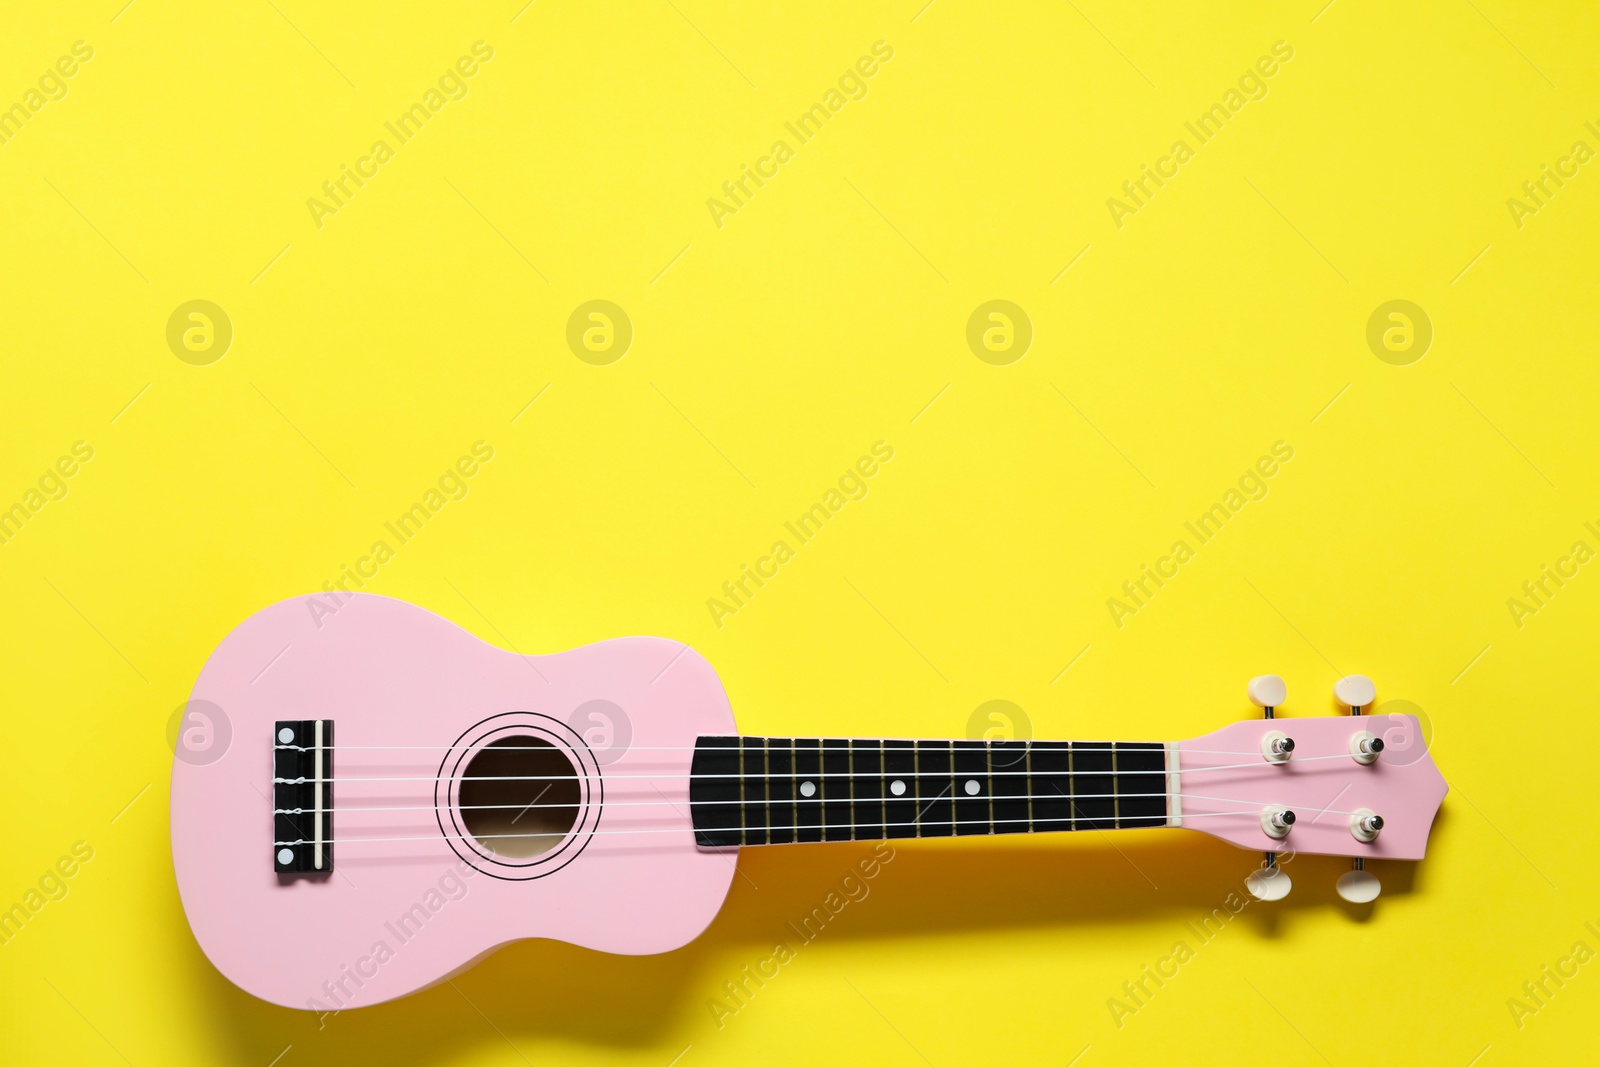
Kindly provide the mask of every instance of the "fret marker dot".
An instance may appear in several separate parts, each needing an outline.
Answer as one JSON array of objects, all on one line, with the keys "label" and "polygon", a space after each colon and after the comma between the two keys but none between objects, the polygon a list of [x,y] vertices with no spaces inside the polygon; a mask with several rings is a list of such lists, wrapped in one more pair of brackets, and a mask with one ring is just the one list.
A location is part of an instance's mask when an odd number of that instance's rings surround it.
[{"label": "fret marker dot", "polygon": [[278,861],[280,865],[289,865],[294,859],[294,854],[292,850],[288,848],[282,848],[278,854]]},{"label": "fret marker dot", "polygon": [[896,780],[891,783],[890,789],[893,796],[902,796],[906,791],[906,784],[901,780]]},{"label": "fret marker dot", "polygon": [[801,795],[808,798],[814,795],[816,791],[816,787],[813,782],[807,781],[802,783],[800,789]]},{"label": "fret marker dot", "polygon": [[278,732],[278,739],[281,744],[290,744],[294,739],[294,733],[291,728],[285,727]]},{"label": "fret marker dot", "polygon": [[978,781],[974,779],[969,779],[965,784],[965,791],[969,796],[978,794],[980,790],[980,786]]}]

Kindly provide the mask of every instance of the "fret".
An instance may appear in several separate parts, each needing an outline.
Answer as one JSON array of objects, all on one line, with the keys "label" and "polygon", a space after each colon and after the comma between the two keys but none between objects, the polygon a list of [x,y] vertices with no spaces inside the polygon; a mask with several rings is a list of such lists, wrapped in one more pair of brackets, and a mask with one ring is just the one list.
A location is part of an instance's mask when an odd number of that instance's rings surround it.
[{"label": "fret", "polygon": [[879,740],[878,744],[879,794],[882,799],[882,805],[884,832],[883,836],[887,838],[888,810],[888,801],[890,794],[889,783],[887,775],[887,746],[885,740]]},{"label": "fret", "polygon": [[956,768],[956,745],[953,740],[946,744],[950,777],[948,794],[950,798],[949,823],[945,831],[948,836],[955,836],[959,831],[959,812],[957,801],[960,792],[957,785]]},{"label": "fret", "polygon": [[822,840],[840,841],[852,839],[852,802],[849,741],[840,739],[822,739],[821,744],[822,773],[818,782],[822,818],[817,821],[824,827]]},{"label": "fret", "polygon": [[738,775],[740,844],[748,843],[748,825],[746,805],[746,795],[748,780],[746,769],[745,758],[746,739],[741,736],[738,740]]},{"label": "fret", "polygon": [[797,782],[795,776],[794,739],[767,739],[767,794],[769,798],[771,839],[775,843],[788,843],[800,840],[797,829],[803,822],[796,812]]},{"label": "fret", "polygon": [[992,819],[997,833],[1020,833],[1030,830],[1030,781],[1026,768],[1031,745],[1021,741],[997,741],[989,744],[992,790]]},{"label": "fret", "polygon": [[954,802],[952,791],[953,777],[947,777],[944,772],[952,769],[951,742],[916,740],[913,744],[919,769],[916,779],[919,816],[917,821],[920,836],[929,837],[951,836],[953,832]]},{"label": "fret", "polygon": [[1166,750],[1160,743],[1119,743],[1117,747],[1120,826],[1125,827],[1164,826],[1167,820]]},{"label": "fret", "polygon": [[[921,805],[919,798],[918,758],[915,743],[907,740],[889,740],[883,742],[884,779],[887,784],[884,806],[887,838],[907,838],[921,835]],[[896,784],[902,788],[896,793]]]},{"label": "fret", "polygon": [[1109,743],[1098,742],[1069,743],[1072,765],[1071,782],[1075,813],[1080,821],[1073,825],[1078,829],[1115,829],[1115,802],[1113,796],[1113,756]]},{"label": "fret", "polygon": [[885,799],[886,792],[883,777],[883,749],[881,741],[858,739],[849,742],[851,751],[853,799],[853,837],[857,839],[881,839],[886,836]]},{"label": "fret", "polygon": [[1067,783],[1067,793],[1069,801],[1069,814],[1073,820],[1069,825],[1071,829],[1076,830],[1080,828],[1077,818],[1079,814],[1074,775],[1075,769],[1072,743],[1068,742],[1065,746],[1067,757],[1068,778]]},{"label": "fret", "polygon": [[762,772],[763,776],[762,791],[764,810],[764,822],[766,830],[766,843],[773,844],[772,833],[771,778],[770,751],[769,753],[770,738],[761,738],[762,754]]},{"label": "fret", "polygon": [[995,804],[994,746],[992,742],[985,741],[984,749],[986,772],[986,779],[984,795],[988,797],[988,813],[989,831],[992,835],[995,831]]},{"label": "fret", "polygon": [[988,743],[981,741],[955,741],[953,745],[953,782],[956,792],[956,822],[955,833],[959,835],[992,834],[994,830],[992,818],[990,779],[988,757]]},{"label": "fret", "polygon": [[910,766],[912,766],[912,779],[910,779],[910,791],[913,797],[917,798],[917,824],[914,828],[917,832],[917,837],[922,837],[922,748],[913,740],[910,744]]},{"label": "fret", "polygon": [[1113,824],[1115,828],[1121,828],[1120,790],[1117,773],[1118,766],[1117,747],[1115,743],[1110,743],[1110,755],[1112,772],[1111,779],[1111,784],[1113,812]]},{"label": "fret", "polygon": [[1073,820],[1075,812],[1073,807],[1070,746],[1066,743],[1040,742],[1031,746],[1033,813],[1036,827],[1042,830],[1073,829],[1078,826]]},{"label": "fret", "polygon": [[797,739],[794,743],[796,806],[796,840],[802,842],[815,842],[824,840],[822,812],[822,763],[819,739]]},{"label": "fret", "polygon": [[947,754],[950,758],[950,823],[944,831],[950,837],[955,837],[960,830],[960,811],[955,800],[962,791],[955,786],[955,741],[946,742]]},{"label": "fret", "polygon": [[845,738],[844,743],[847,755],[847,781],[849,788],[849,817],[850,839],[854,840],[856,836],[857,821],[856,810],[856,775],[853,742]]},{"label": "fret", "polygon": [[1033,747],[1030,742],[1025,752],[1025,778],[1028,798],[1027,805],[1028,831],[1034,833],[1034,812],[1033,757]]},{"label": "fret", "polygon": [[698,739],[690,770],[690,801],[697,845],[708,847],[724,847],[742,844],[739,806],[741,779],[738,774],[739,760],[738,737],[703,737]]}]

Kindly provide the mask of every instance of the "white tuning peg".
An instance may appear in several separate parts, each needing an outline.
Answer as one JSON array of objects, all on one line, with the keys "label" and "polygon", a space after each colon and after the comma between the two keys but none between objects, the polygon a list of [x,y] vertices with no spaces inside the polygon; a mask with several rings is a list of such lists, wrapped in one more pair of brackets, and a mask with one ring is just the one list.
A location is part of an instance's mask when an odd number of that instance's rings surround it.
[{"label": "white tuning peg", "polygon": [[1379,880],[1371,872],[1358,868],[1347,872],[1339,877],[1336,884],[1336,891],[1341,898],[1348,902],[1358,904],[1370,903],[1380,895],[1381,887]]},{"label": "white tuning peg", "polygon": [[1247,687],[1248,696],[1252,704],[1263,709],[1274,709],[1283,705],[1286,698],[1286,685],[1281,676],[1269,674],[1252,678]]},{"label": "white tuning peg", "polygon": [[1359,709],[1370,706],[1375,698],[1375,686],[1371,679],[1363,675],[1356,674],[1343,677],[1334,684],[1333,691],[1338,701],[1342,704],[1354,709],[1356,714],[1360,714]]},{"label": "white tuning peg", "polygon": [[1289,893],[1292,887],[1292,880],[1280,868],[1275,865],[1254,870],[1246,879],[1246,889],[1255,899],[1263,901],[1276,901],[1284,899]]}]

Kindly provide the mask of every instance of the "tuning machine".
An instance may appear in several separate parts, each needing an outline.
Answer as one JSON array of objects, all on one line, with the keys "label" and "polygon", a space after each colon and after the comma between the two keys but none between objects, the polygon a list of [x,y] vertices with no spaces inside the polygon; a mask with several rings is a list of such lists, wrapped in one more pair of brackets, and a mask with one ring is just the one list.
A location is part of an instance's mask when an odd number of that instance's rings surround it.
[{"label": "tuning machine", "polygon": [[[1263,865],[1246,878],[1246,890],[1256,899],[1264,901],[1277,901],[1287,896],[1292,886],[1292,880],[1277,865],[1276,851],[1266,851]],[[1286,684],[1281,676],[1269,674],[1252,678],[1247,686],[1247,695],[1252,704],[1262,709],[1265,719],[1275,719],[1275,710],[1283,705],[1286,699]],[[1262,738],[1262,753],[1269,762],[1280,763],[1288,760],[1293,749],[1293,741],[1279,731],[1273,731]],[[1281,833],[1269,828],[1270,836],[1283,837],[1294,820],[1290,812],[1288,823],[1283,824]],[[1268,829],[1268,821],[1264,816],[1263,828]]]},{"label": "tuning machine", "polygon": [[1341,898],[1350,903],[1359,904],[1370,903],[1380,895],[1381,884],[1375,875],[1364,869],[1364,861],[1358,858],[1353,861],[1353,869],[1340,876],[1336,883],[1336,891]]},{"label": "tuning machine", "polygon": [[1277,864],[1276,852],[1264,852],[1264,864],[1246,878],[1246,889],[1255,899],[1268,902],[1282,900],[1288,895],[1292,887],[1292,880]]},{"label": "tuning machine", "polygon": [[1247,686],[1247,694],[1252,704],[1263,709],[1265,719],[1275,718],[1275,709],[1283,705],[1286,698],[1286,685],[1281,676],[1269,674],[1252,678]]},{"label": "tuning machine", "polygon": [[[1364,868],[1364,859],[1355,858],[1351,870],[1340,876],[1336,883],[1336,891],[1341,898],[1350,903],[1359,904],[1370,903],[1380,895],[1381,885],[1376,876]],[[1353,716],[1363,716],[1363,709],[1370,706],[1375,698],[1375,685],[1368,676],[1356,674],[1342,677],[1333,686],[1334,698],[1349,708]],[[1351,738],[1351,756],[1359,762],[1370,765],[1376,761],[1383,748],[1383,741],[1365,730]],[[1382,828],[1382,818],[1363,810],[1351,819],[1351,832],[1359,840],[1370,843]]]},{"label": "tuning machine", "polygon": [[1370,706],[1375,698],[1375,686],[1372,680],[1365,675],[1353,674],[1342,678],[1335,682],[1333,691],[1339,703],[1350,708],[1352,715],[1361,716],[1364,708]]}]

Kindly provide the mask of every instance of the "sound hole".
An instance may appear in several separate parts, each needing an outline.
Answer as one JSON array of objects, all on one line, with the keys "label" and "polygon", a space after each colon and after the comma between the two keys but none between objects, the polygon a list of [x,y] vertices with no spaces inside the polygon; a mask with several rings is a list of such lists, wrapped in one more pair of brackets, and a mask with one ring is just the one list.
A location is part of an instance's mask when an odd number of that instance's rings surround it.
[{"label": "sound hole", "polygon": [[475,754],[466,765],[458,794],[463,825],[482,847],[502,857],[523,859],[539,855],[555,847],[577,822],[581,792],[576,770],[566,756],[549,742],[530,736],[511,736],[494,741]]}]

